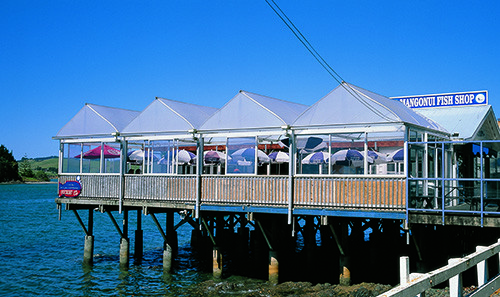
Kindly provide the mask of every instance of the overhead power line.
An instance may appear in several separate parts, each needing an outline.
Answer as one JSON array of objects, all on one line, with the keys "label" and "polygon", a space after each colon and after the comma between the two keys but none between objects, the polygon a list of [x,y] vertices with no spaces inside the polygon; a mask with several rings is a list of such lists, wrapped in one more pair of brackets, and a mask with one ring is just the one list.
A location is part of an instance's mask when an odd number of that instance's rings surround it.
[{"label": "overhead power line", "polygon": [[[327,72],[340,84],[344,81],[340,75],[327,63],[324,59],[314,48],[307,39],[281,9],[274,0],[269,0],[265,0],[266,2],[271,8],[292,32],[296,37],[306,48]],[[271,5],[270,1],[273,3]]]},{"label": "overhead power line", "polygon": [[[329,74],[331,76],[350,94],[362,104],[370,110],[381,117],[387,120],[391,120],[388,117],[372,106],[355,90],[348,84],[344,80],[326,61],[315,49],[307,39],[294,24],[283,11],[274,0],[264,0],[275,13],[285,24],[292,32],[297,39],[304,45],[309,52],[316,60]],[[368,97],[370,101],[374,101]],[[379,104],[378,102],[375,103]]]}]

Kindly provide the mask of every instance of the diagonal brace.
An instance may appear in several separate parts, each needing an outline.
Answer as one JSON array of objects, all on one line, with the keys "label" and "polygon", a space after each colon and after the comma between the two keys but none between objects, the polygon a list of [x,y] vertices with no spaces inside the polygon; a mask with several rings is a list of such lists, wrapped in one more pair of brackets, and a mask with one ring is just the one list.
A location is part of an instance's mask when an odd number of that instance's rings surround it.
[{"label": "diagonal brace", "polygon": [[106,212],[110,218],[112,222],[119,234],[122,239],[124,237],[123,234],[122,230],[120,228],[115,219],[112,215],[110,211],[106,210]]},{"label": "diagonal brace", "polygon": [[78,213],[74,208],[73,211],[76,217],[82,228],[85,233],[86,236],[91,236],[88,231],[86,227]]}]

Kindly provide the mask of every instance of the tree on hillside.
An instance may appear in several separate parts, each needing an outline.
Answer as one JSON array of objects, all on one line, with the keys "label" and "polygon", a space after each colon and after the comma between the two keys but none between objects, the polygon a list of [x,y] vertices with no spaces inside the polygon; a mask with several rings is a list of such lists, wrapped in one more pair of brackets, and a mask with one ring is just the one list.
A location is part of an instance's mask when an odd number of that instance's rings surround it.
[{"label": "tree on hillside", "polygon": [[31,178],[35,177],[35,174],[31,167],[31,164],[30,159],[27,158],[27,156],[24,156],[19,164],[19,171],[20,175],[24,178]]},{"label": "tree on hillside", "polygon": [[18,172],[18,164],[15,159],[13,155],[4,145],[0,145],[0,182],[17,181],[21,179]]}]

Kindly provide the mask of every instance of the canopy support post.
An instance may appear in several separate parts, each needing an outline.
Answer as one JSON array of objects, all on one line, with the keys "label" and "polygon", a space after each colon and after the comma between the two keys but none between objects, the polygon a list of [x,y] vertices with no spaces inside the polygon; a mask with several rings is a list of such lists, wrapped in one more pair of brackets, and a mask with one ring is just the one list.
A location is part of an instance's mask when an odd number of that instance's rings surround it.
[{"label": "canopy support post", "polygon": [[203,137],[199,137],[197,143],[197,174],[196,185],[197,189],[196,196],[195,215],[195,219],[198,219],[200,216],[200,210],[202,191],[202,179],[201,177],[203,173],[203,165],[204,159],[203,155],[204,147],[204,141]]},{"label": "canopy support post", "polygon": [[288,225],[292,224],[293,210],[294,185],[294,178],[296,162],[295,163],[296,151],[296,141],[294,131],[290,131],[289,140],[289,170],[288,193]]},{"label": "canopy support post", "polygon": [[120,184],[119,205],[119,212],[121,215],[123,208],[123,200],[125,192],[125,176],[124,174],[126,170],[127,154],[127,143],[124,141],[120,141]]},{"label": "canopy support post", "polygon": [[363,156],[364,154],[363,160],[364,160],[363,164],[364,170],[364,175],[367,175],[368,173],[368,134],[366,131],[364,134],[364,151]]}]

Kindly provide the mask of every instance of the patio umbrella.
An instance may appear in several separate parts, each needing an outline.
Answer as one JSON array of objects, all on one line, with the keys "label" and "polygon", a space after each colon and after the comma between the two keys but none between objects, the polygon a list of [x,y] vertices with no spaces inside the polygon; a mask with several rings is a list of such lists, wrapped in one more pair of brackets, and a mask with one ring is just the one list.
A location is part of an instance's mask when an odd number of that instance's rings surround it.
[{"label": "patio umbrella", "polygon": [[[335,163],[336,164],[340,165],[349,166],[359,167],[363,166],[364,154],[361,152],[357,150],[351,149],[344,149],[332,154],[332,159]],[[368,156],[367,158],[368,162],[369,163],[373,163],[373,158]]]},{"label": "patio umbrella", "polygon": [[397,150],[396,150],[388,155],[388,160],[395,162],[403,162],[404,160],[404,149],[402,148]]},{"label": "patio umbrella", "polygon": [[208,164],[216,164],[223,163],[225,162],[226,154],[222,152],[216,151],[211,151],[205,151],[204,154],[204,162]]},{"label": "patio umbrella", "polygon": [[301,163],[304,164],[317,164],[328,163],[329,161],[330,155],[326,152],[318,152],[314,153],[311,153],[304,158]]},{"label": "patio umbrella", "polygon": [[[135,165],[139,165],[143,163],[143,160],[148,158],[147,154],[145,157],[145,151],[143,150],[134,150],[129,153],[127,157],[128,157],[128,161]],[[153,158],[153,161],[158,161],[158,157],[154,155],[148,157]]]},{"label": "patio umbrella", "polygon": [[[104,144],[103,148],[104,158],[119,158],[120,156],[120,150],[114,148],[110,146]],[[99,146],[95,148],[88,151],[84,153],[82,157],[85,159],[99,159],[101,156],[101,146]],[[74,157],[76,158],[80,158],[80,154],[76,156]]]},{"label": "patio umbrella", "polygon": [[[297,150],[302,153],[306,153],[315,152],[324,148],[328,146],[327,145],[323,140],[322,138],[316,137],[309,137],[305,138],[300,138],[296,140],[297,144]],[[290,140],[289,138],[285,138],[280,141],[282,145],[288,148],[290,144]]]},{"label": "patio umbrella", "polygon": [[367,155],[373,159],[374,163],[386,163],[390,161],[385,154],[383,154],[379,152],[369,150]]},{"label": "patio umbrella", "polygon": [[[231,154],[231,157],[237,160],[241,160],[244,159],[248,161],[250,160],[250,161],[254,159],[255,155],[255,149],[253,148],[244,148],[238,150]],[[269,163],[270,161],[269,157],[262,151],[258,149],[257,154],[258,162],[261,163]]]},{"label": "patio umbrella", "polygon": [[271,163],[288,163],[289,161],[289,156],[287,153],[280,151],[276,152],[273,152],[268,155],[271,161]]},{"label": "patio umbrella", "polygon": [[177,163],[180,164],[187,164],[192,162],[196,157],[197,156],[193,153],[183,149],[183,150],[178,151],[177,156]]}]

